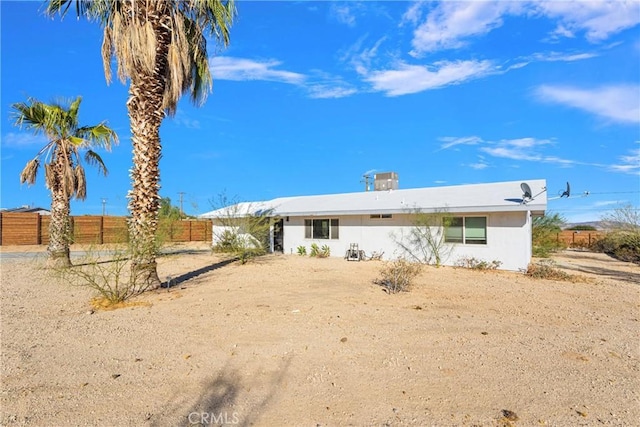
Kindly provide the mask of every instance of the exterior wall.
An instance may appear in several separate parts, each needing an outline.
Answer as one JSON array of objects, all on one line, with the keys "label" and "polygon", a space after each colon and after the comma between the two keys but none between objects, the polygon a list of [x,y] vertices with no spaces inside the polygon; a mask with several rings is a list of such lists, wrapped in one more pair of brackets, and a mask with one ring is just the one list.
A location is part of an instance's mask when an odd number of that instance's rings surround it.
[{"label": "exterior wall", "polygon": [[[319,246],[328,245],[331,251],[331,256],[343,258],[351,243],[356,243],[369,257],[373,252],[384,253],[383,259],[392,259],[400,257],[402,253],[396,242],[409,233],[412,227],[412,219],[410,214],[394,214],[391,219],[371,219],[369,215],[319,217],[290,217],[284,221],[284,254],[296,254],[298,246],[305,246],[308,254],[311,244],[315,243]],[[526,269],[531,259],[531,223],[527,212],[508,212],[503,213],[475,213],[467,216],[487,216],[487,245],[451,244],[451,251],[445,250],[449,255],[442,262],[446,265],[455,265],[456,261],[466,257],[490,262],[496,260],[502,262],[500,269],[516,271]],[[305,239],[304,219],[323,219],[336,217],[339,221],[339,239]]]}]

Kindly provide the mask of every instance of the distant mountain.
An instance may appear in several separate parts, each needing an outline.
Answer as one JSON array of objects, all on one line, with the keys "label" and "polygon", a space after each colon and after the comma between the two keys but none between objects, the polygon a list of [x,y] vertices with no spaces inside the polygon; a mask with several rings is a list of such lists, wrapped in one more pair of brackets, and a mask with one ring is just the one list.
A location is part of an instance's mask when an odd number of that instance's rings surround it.
[{"label": "distant mountain", "polygon": [[578,226],[589,226],[593,227],[597,230],[601,231],[607,229],[605,222],[601,221],[587,221],[589,222],[584,222],[566,223],[563,227],[564,230],[570,229],[575,227]]}]

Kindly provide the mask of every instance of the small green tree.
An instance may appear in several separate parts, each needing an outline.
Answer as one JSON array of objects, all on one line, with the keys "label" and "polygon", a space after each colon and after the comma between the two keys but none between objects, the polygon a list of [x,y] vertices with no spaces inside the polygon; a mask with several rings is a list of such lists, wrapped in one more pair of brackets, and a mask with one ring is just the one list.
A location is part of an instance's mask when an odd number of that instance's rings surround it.
[{"label": "small green tree", "polygon": [[224,194],[218,196],[217,204],[213,202],[213,206],[218,206],[213,222],[213,247],[214,251],[232,254],[244,264],[253,257],[263,255],[269,251],[270,245],[271,210],[262,210],[250,203],[239,203],[236,198],[230,199]]},{"label": "small green tree", "polygon": [[566,221],[559,213],[552,214],[536,217],[534,217],[532,227],[532,251],[534,256],[541,257],[547,257],[552,253],[562,249],[564,249],[564,244],[557,239],[557,235],[561,230]]},{"label": "small green tree", "polygon": [[399,247],[403,255],[416,262],[424,264],[434,265],[439,267],[450,256],[453,246],[446,244],[445,238],[447,230],[452,224],[453,216],[445,211],[439,211],[432,213],[425,213],[419,210],[412,211],[412,226],[408,232],[403,232],[399,235],[392,233],[391,237]]},{"label": "small green tree", "polygon": [[608,231],[604,237],[595,243],[593,249],[597,251],[606,253],[615,258],[625,261],[640,263],[640,210],[632,205],[628,204],[615,209],[601,218]]},{"label": "small green tree", "polygon": [[160,200],[159,221],[159,231],[157,237],[159,245],[167,238],[173,240],[179,228],[179,221],[185,217],[178,207],[172,206],[170,197],[165,197]]}]

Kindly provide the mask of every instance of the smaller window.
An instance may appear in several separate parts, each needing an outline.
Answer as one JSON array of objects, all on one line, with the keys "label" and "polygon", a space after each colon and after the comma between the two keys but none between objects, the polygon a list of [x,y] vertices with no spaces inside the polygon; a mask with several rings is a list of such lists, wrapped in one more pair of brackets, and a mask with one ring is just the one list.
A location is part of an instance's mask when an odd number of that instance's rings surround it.
[{"label": "smaller window", "polygon": [[390,219],[392,218],[392,214],[371,214],[370,217],[370,219]]}]

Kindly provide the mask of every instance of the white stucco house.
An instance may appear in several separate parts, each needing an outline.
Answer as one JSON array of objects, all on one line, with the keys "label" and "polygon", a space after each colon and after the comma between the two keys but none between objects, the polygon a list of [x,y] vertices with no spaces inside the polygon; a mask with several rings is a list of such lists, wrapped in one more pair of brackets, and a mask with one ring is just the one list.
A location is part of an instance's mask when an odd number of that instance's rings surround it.
[{"label": "white stucco house", "polygon": [[[331,256],[343,257],[353,243],[367,254],[384,253],[384,259],[393,259],[404,255],[397,242],[410,234],[415,223],[416,213],[445,213],[450,216],[445,235],[446,259],[442,259],[443,265],[455,265],[460,259],[469,258],[490,262],[500,261],[500,269],[517,271],[526,269],[532,257],[532,216],[544,215],[547,203],[546,180],[533,180],[409,189],[396,189],[351,193],[288,197],[259,202],[234,205],[233,215],[252,215],[267,212],[272,219],[271,236],[271,250],[295,255],[299,246],[310,247],[313,243],[330,248]],[[211,218],[216,229],[216,219],[229,214],[229,207],[199,215],[203,218]],[[530,190],[530,194],[522,194],[525,187]]]}]

